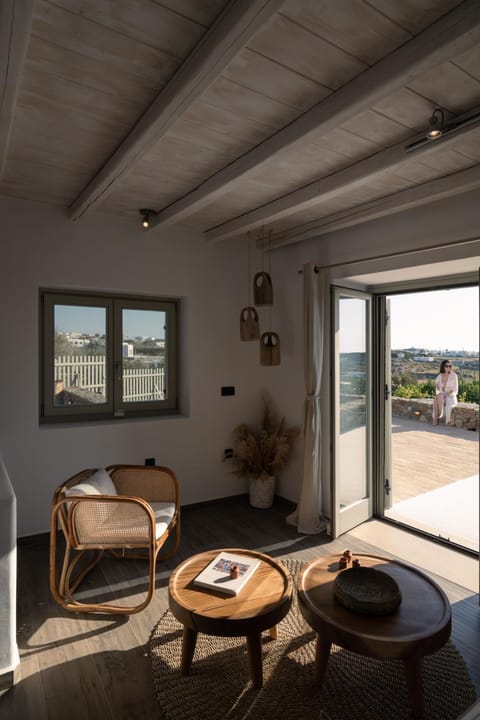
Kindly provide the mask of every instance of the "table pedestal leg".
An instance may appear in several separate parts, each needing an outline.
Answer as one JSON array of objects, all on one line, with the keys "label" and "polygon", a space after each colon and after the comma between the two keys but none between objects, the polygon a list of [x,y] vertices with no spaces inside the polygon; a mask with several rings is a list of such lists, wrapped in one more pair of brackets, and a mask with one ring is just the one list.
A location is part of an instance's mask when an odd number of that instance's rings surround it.
[{"label": "table pedestal leg", "polygon": [[190,671],[195,649],[198,632],[184,626],[183,633],[181,668],[182,675],[188,675]]},{"label": "table pedestal leg", "polygon": [[278,639],[278,626],[276,625],[269,629],[269,634],[271,638],[271,639],[276,640]]},{"label": "table pedestal leg", "polygon": [[247,636],[247,644],[251,676],[254,687],[258,689],[263,687],[263,682],[262,653],[261,633],[256,633]]},{"label": "table pedestal leg", "polygon": [[410,705],[412,712],[412,720],[421,720],[423,711],[422,692],[421,669],[421,662],[419,658],[406,658],[404,662]]},{"label": "table pedestal leg", "polygon": [[314,675],[314,682],[321,687],[325,676],[331,647],[331,641],[324,639],[317,633],[315,658]]}]

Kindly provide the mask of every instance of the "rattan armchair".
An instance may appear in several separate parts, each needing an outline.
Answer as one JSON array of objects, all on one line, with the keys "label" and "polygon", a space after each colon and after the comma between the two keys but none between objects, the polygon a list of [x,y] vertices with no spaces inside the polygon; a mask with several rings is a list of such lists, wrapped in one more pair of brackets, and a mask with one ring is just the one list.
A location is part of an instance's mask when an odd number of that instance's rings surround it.
[{"label": "rattan armchair", "polygon": [[[50,545],[50,589],[55,600],[65,609],[78,612],[101,612],[127,615],[142,611],[151,600],[155,587],[155,571],[157,559],[167,557],[177,550],[180,539],[180,514],[178,481],[171,469],[156,466],[113,465],[103,470],[90,469],[79,472],[59,487],[54,493],[51,520]],[[140,604],[132,606],[106,603],[83,602],[73,596],[82,581],[100,560],[105,551],[121,558],[143,558],[149,561],[149,584],[146,596]],[[65,546],[61,568],[57,566],[62,534]],[[160,555],[160,550],[167,543],[165,551]],[[93,555],[86,564],[87,554]]]}]

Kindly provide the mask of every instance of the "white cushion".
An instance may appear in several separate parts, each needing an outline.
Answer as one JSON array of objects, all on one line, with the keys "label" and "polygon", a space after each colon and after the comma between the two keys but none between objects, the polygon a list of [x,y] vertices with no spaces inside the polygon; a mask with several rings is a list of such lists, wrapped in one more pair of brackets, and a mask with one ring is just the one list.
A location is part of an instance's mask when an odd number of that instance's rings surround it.
[{"label": "white cushion", "polygon": [[109,495],[118,496],[114,483],[105,468],[101,468],[86,480],[83,481],[65,490],[65,494],[68,496],[77,495]]},{"label": "white cushion", "polygon": [[166,530],[174,515],[175,511],[175,502],[149,502],[154,512],[156,520],[156,539],[160,538]]}]

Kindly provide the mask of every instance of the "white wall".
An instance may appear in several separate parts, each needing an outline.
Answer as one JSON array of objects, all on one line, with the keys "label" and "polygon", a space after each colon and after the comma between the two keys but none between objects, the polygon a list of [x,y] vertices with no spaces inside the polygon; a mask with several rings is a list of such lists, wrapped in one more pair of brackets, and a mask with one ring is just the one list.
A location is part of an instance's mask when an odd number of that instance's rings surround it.
[{"label": "white wall", "polygon": [[[272,313],[272,328],[280,333],[282,341],[282,365],[268,372],[272,396],[282,398],[282,410],[289,417],[294,417],[301,410],[304,393],[302,348],[303,334],[302,291],[302,275],[298,272],[307,261],[323,267],[329,267],[332,281],[341,284],[342,278],[369,273],[376,273],[390,269],[399,269],[396,281],[402,281],[402,270],[411,266],[442,263],[442,274],[454,271],[454,266],[444,262],[462,258],[470,258],[468,270],[474,272],[478,271],[478,257],[480,253],[480,190],[425,206],[322,236],[316,239],[279,248],[272,252],[272,275],[276,292],[274,309]],[[285,470],[279,484],[280,495],[293,500],[298,500],[301,461],[297,457],[291,467]],[[323,491],[324,507],[329,507],[329,487]],[[427,276],[436,276],[433,268]]]},{"label": "white wall", "polygon": [[[271,269],[274,287],[274,306],[271,313],[271,328],[281,336],[282,364],[276,368],[259,367],[259,344],[239,342],[239,310],[248,303],[247,286],[248,263],[244,238],[209,246],[200,235],[185,229],[140,231],[137,219],[117,219],[97,214],[72,224],[63,212],[16,200],[0,199],[0,297],[0,449],[18,499],[19,536],[48,531],[51,496],[55,487],[77,470],[116,462],[142,463],[147,456],[174,468],[180,480],[183,503],[197,502],[247,491],[245,482],[234,477],[221,460],[224,448],[232,445],[231,429],[241,421],[258,419],[261,394],[267,392],[289,423],[301,423],[304,393],[302,343],[303,338],[302,277],[298,272],[304,262],[333,265],[335,278],[425,262],[480,255],[480,241],[434,252],[427,249],[437,244],[478,237],[480,224],[480,193],[474,192],[285,248],[272,252]],[[184,297],[182,325],[184,417],[40,427],[38,420],[38,288],[45,287],[112,291]],[[297,501],[301,485],[302,443],[298,441],[291,465],[281,474],[276,491],[285,497]],[[221,385],[236,385],[235,397],[220,397]],[[269,310],[259,309],[262,331],[269,328]],[[398,256],[399,251],[426,248],[421,255]],[[260,269],[261,259],[254,258],[254,269]]]},{"label": "white wall", "polygon": [[[470,192],[372,221],[324,235],[316,239],[277,250],[285,263],[312,261],[321,266],[331,267],[331,274],[334,279],[396,268],[402,268],[457,258],[480,256],[480,189]],[[472,263],[472,269],[478,269],[477,263]]]},{"label": "white wall", "polygon": [[[17,496],[19,536],[49,531],[50,501],[56,486],[80,469],[115,463],[141,463],[147,456],[176,470],[184,504],[246,492],[246,483],[230,474],[231,467],[222,462],[223,449],[232,445],[231,429],[241,421],[255,419],[263,391],[269,386],[273,368],[260,368],[258,344],[239,341],[239,310],[248,303],[247,286],[248,264],[243,241],[208,246],[201,235],[185,229],[142,232],[136,219],[121,220],[98,214],[72,224],[62,211],[4,198],[0,200],[1,237],[0,244],[0,283],[2,298],[0,305],[0,449]],[[183,356],[182,372],[184,413],[183,417],[39,426],[38,399],[39,356],[38,347],[38,287],[91,289],[183,298],[181,332]],[[221,385],[235,385],[235,397],[220,397]],[[290,397],[290,405],[295,408],[291,422],[299,422],[300,407]],[[287,356],[293,356],[292,335],[287,341]]]}]

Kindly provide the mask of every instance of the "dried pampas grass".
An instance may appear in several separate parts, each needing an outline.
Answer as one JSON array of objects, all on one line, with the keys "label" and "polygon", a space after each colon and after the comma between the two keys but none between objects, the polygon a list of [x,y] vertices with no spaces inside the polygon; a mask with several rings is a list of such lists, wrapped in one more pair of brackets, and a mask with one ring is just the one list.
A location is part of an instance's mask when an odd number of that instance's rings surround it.
[{"label": "dried pampas grass", "polygon": [[275,418],[268,401],[264,400],[262,417],[260,427],[253,428],[245,423],[240,424],[234,431],[235,438],[234,453],[235,474],[240,477],[258,478],[274,476],[288,464],[291,454],[294,442],[300,431],[299,426],[285,427],[284,417],[279,420]]}]

